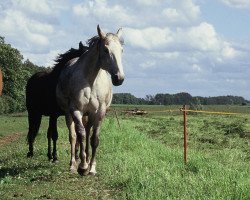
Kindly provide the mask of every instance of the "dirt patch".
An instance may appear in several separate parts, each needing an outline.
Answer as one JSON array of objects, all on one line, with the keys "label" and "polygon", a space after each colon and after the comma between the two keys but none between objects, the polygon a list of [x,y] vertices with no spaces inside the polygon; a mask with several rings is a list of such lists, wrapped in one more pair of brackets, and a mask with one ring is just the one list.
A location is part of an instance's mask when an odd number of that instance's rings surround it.
[{"label": "dirt patch", "polygon": [[7,136],[3,137],[0,138],[0,147],[1,147],[10,143],[19,139],[22,135],[21,133],[13,133]]}]

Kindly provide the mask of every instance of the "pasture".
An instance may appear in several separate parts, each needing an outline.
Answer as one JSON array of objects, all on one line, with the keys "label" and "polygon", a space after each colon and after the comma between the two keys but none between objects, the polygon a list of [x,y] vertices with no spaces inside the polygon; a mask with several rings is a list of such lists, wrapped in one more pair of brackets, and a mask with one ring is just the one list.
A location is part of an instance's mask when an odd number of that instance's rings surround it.
[{"label": "pasture", "polygon": [[[55,164],[47,161],[47,136],[48,118],[44,118],[34,146],[34,156],[31,160],[26,158],[28,147],[25,141],[28,127],[27,113],[0,116],[0,199],[140,199],[165,199],[250,199],[250,106],[212,106],[204,109],[246,113],[242,115],[233,116],[198,114],[188,114],[187,120],[188,140],[188,165],[183,164],[183,124],[182,114],[177,112],[161,113],[151,112],[147,115],[137,116],[126,115],[118,112],[118,116],[121,127],[118,126],[114,113],[109,112],[103,123],[101,130],[101,140],[97,155],[97,176],[81,176],[77,174],[70,174],[69,169],[70,147],[68,133],[63,116],[59,118],[58,125],[59,136],[58,143],[58,155],[59,163]],[[162,106],[143,106],[142,108],[148,111],[170,109],[177,109],[181,106],[166,107]],[[122,106],[114,106],[117,111],[136,107]]]}]

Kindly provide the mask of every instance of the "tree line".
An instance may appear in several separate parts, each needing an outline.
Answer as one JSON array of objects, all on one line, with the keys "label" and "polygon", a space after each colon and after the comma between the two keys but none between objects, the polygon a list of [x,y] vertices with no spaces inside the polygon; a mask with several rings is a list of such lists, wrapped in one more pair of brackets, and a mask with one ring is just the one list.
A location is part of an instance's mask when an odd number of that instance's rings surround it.
[{"label": "tree line", "polygon": [[[38,66],[34,64],[29,60],[24,60],[23,56],[18,49],[14,48],[9,44],[6,44],[4,38],[0,36],[0,68],[3,74],[3,79],[4,85],[2,95],[0,98],[0,114],[6,113],[21,112],[26,110],[25,101],[25,89],[27,81],[33,74],[39,71],[44,71],[51,70],[51,68],[46,68],[42,66]],[[113,104],[137,104],[156,105],[189,104],[200,104],[204,105],[219,104],[246,104],[247,101],[242,97],[234,96],[207,97],[192,97],[189,93],[166,94],[147,95],[145,98],[138,98],[133,95],[129,93],[120,93],[118,94],[114,94],[113,99]]]},{"label": "tree line", "polygon": [[12,47],[10,44],[6,44],[4,38],[0,36],[0,66],[3,76],[3,88],[2,95],[0,98],[0,114],[5,113],[9,113],[25,111],[26,107],[25,106],[25,89],[26,83],[29,77],[36,72],[41,71],[47,70],[46,68],[38,66],[29,61],[28,59],[26,60],[23,59],[23,55],[17,49]]},{"label": "tree line", "polygon": [[245,105],[249,102],[242,97],[238,96],[227,95],[227,96],[208,97],[194,96],[194,97],[188,93],[184,92],[180,92],[182,93],[172,94],[164,94],[162,93],[154,95],[148,95],[147,94],[145,98],[138,98],[133,95],[129,93],[117,93],[113,95],[113,99],[112,103],[115,104],[124,104],[145,105],[197,105]]}]

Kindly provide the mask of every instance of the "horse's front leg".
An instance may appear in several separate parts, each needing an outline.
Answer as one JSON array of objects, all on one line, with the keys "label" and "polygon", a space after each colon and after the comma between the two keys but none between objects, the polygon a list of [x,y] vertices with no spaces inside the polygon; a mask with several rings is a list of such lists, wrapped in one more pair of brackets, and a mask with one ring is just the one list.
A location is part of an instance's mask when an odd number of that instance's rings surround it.
[{"label": "horse's front leg", "polygon": [[75,157],[75,153],[76,139],[76,135],[74,123],[72,117],[68,114],[67,113],[65,117],[66,119],[66,123],[69,130],[69,139],[71,146],[71,152],[70,167],[70,171],[73,173],[75,173],[77,170],[76,164],[77,165]]},{"label": "horse's front leg", "polygon": [[85,147],[86,157],[87,163],[90,164],[90,154],[89,150],[90,142],[90,132],[92,125],[92,123],[90,117],[87,119],[86,117],[83,121],[86,133],[86,149]]},{"label": "horse's front leg", "polygon": [[96,156],[97,148],[99,145],[99,133],[100,127],[93,127],[93,134],[91,138],[91,139],[92,155],[90,163],[90,170],[89,174],[91,175],[95,175],[97,173],[96,170]]},{"label": "horse's front leg", "polygon": [[86,160],[85,146],[86,140],[86,134],[84,126],[82,122],[82,114],[80,111],[76,110],[71,113],[73,120],[75,124],[75,130],[80,147],[80,157],[81,161],[78,167],[78,170],[81,175],[87,175],[88,173],[88,164]]}]

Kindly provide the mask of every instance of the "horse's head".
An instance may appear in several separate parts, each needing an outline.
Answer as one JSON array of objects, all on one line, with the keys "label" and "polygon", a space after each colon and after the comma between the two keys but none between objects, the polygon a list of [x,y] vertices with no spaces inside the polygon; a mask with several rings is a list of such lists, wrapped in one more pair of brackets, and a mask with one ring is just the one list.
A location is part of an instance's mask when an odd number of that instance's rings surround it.
[{"label": "horse's head", "polygon": [[97,30],[100,40],[100,44],[99,48],[100,52],[100,60],[102,69],[106,70],[110,73],[113,85],[118,86],[122,84],[124,80],[125,75],[124,75],[122,63],[122,56],[123,48],[122,46],[123,42],[121,36],[122,32],[120,28],[116,34],[109,33],[107,34],[100,29],[99,25],[97,26]]}]

